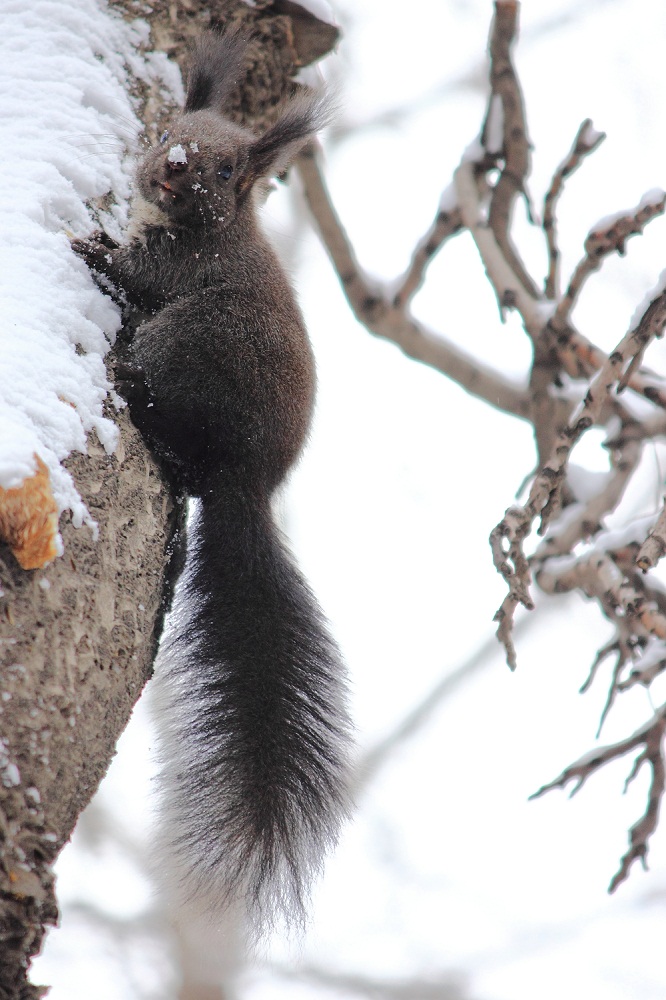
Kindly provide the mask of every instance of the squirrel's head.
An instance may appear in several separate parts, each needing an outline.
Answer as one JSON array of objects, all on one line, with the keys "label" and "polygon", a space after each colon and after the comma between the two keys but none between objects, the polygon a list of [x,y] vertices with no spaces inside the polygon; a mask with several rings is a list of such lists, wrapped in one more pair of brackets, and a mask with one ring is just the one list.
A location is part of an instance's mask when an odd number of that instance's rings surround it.
[{"label": "squirrel's head", "polygon": [[195,47],[184,111],[143,159],[138,170],[138,187],[143,198],[160,208],[174,224],[229,226],[259,180],[280,174],[289,162],[327,120],[327,107],[321,96],[299,96],[286,103],[274,124],[260,136],[222,116],[224,105],[241,72],[245,43],[239,35],[220,35],[209,31]]},{"label": "squirrel's head", "polygon": [[253,135],[209,110],[182,114],[162,136],[159,145],[151,149],[143,159],[138,172],[139,191],[146,200],[158,206],[175,225],[229,225],[236,216],[241,193],[240,181],[247,172],[248,151]]}]

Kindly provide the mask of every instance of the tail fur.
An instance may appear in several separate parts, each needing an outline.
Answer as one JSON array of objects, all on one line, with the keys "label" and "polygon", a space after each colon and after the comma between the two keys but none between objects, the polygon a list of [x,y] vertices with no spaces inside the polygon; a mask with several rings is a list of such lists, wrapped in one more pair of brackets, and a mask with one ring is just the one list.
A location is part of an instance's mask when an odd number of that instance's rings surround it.
[{"label": "tail fur", "polygon": [[252,925],[261,933],[278,917],[301,923],[310,882],[320,869],[326,851],[336,842],[340,824],[348,811],[347,788],[349,733],[342,662],[311,591],[284,547],[267,501],[225,479],[201,498],[189,544],[188,559],[170,629],[160,655],[169,731],[163,736],[161,784],[167,811],[167,826],[178,833],[174,846],[184,892],[191,897],[205,896],[215,909],[240,902],[249,908]]}]

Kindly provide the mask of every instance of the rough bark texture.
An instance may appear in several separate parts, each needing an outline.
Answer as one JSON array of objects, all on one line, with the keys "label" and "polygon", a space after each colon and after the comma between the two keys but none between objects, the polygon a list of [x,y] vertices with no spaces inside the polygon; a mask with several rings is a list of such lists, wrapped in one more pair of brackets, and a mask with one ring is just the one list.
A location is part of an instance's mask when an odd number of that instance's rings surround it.
[{"label": "rough bark texture", "polygon": [[90,440],[88,456],[75,456],[67,463],[100,530],[95,542],[91,530],[61,523],[66,555],[42,571],[22,572],[5,546],[0,547],[0,656],[2,664],[0,695],[0,838],[0,998],[40,996],[39,990],[24,983],[26,957],[38,949],[45,926],[57,917],[50,864],[71,834],[78,815],[91,798],[113,757],[115,744],[150,673],[161,622],[161,600],[167,555],[172,545],[179,507],[171,500],[157,468],[125,411],[120,415],[121,443],[116,456],[108,456],[96,441]]},{"label": "rough bark texture", "polygon": [[[210,27],[242,31],[249,41],[245,62],[245,76],[231,95],[225,114],[234,120],[260,130],[273,121],[278,105],[299,86],[291,79],[301,68],[311,64],[331,51],[339,39],[339,29],[321,21],[302,7],[287,0],[254,0],[251,6],[242,0],[210,0],[205,5],[198,0],[183,0],[176,4],[168,0],[156,0],[148,7],[140,0],[110,0],[110,5],[129,18],[140,17],[151,26],[151,47],[165,52],[185,70],[189,46],[200,33]],[[165,108],[161,92],[150,93],[138,86],[146,106],[146,121],[151,122],[154,135],[159,135],[171,109]]]},{"label": "rough bark texture", "polygon": [[38,950],[45,925],[57,917],[50,864],[71,834],[78,815],[91,798],[113,757],[115,744],[150,673],[162,617],[161,600],[167,555],[172,546],[179,508],[171,500],[157,468],[125,411],[120,415],[121,443],[116,455],[108,456],[96,441],[90,440],[87,455],[76,455],[68,463],[88,508],[100,526],[97,542],[89,529],[61,523],[66,555],[45,569],[30,574],[20,569],[4,545],[0,550],[3,595],[0,599],[1,715],[0,794],[0,998],[30,997],[42,994],[24,982],[26,956]]}]

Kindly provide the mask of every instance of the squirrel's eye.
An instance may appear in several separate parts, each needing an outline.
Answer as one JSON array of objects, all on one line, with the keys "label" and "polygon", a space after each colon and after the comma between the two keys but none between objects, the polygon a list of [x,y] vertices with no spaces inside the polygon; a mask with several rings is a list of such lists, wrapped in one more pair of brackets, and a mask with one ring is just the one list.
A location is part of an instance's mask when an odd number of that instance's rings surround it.
[{"label": "squirrel's eye", "polygon": [[220,168],[217,175],[221,177],[225,180],[229,179],[233,172],[233,168],[231,164],[226,164]]},{"label": "squirrel's eye", "polygon": [[168,138],[169,134],[168,130],[164,131],[159,140],[159,141],[162,145]]}]

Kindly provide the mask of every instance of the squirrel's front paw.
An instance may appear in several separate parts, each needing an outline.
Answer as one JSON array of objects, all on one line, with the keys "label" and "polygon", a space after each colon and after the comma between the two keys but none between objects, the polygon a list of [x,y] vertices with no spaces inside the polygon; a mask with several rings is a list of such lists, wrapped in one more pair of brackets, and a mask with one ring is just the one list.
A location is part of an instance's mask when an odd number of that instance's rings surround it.
[{"label": "squirrel's front paw", "polygon": [[115,387],[119,394],[131,405],[135,403],[147,406],[150,401],[150,393],[143,369],[129,363],[118,361],[115,367]]},{"label": "squirrel's front paw", "polygon": [[71,249],[86,262],[88,266],[102,273],[106,273],[112,261],[112,251],[116,249],[118,245],[105,233],[99,230],[94,232],[87,238],[75,238],[70,241]]}]

